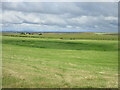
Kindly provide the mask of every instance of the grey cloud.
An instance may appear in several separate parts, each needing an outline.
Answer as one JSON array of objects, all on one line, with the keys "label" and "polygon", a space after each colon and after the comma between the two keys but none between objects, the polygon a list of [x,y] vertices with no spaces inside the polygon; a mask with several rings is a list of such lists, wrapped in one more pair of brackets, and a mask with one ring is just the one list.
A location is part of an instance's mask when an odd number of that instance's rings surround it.
[{"label": "grey cloud", "polygon": [[91,16],[96,15],[117,15],[117,10],[118,12],[117,8],[117,6],[118,8],[117,3],[113,3],[109,2],[110,3],[106,2],[108,3],[103,2],[105,3],[101,2],[102,3],[98,2],[94,3],[92,2],[84,3],[86,2],[78,3],[73,3],[67,2],[69,3],[63,2],[65,3],[60,2],[56,3],[50,2],[51,3],[45,2],[41,3],[40,1],[40,3],[32,2],[33,3],[29,2],[24,2],[14,3],[16,2],[12,3],[14,2],[10,3],[6,2],[7,3],[3,3],[3,10],[14,10],[24,12],[31,12],[47,14],[66,14],[66,13],[77,16],[84,15],[93,15]]},{"label": "grey cloud", "polygon": [[[56,30],[54,29],[61,30],[83,30],[88,30],[108,31],[108,30],[111,32],[115,30],[116,32],[117,30],[117,14],[118,16],[117,7],[118,9],[117,3],[100,3],[96,2],[92,3],[91,2],[83,3],[64,3],[66,2],[62,3],[45,3],[21,2],[14,2],[14,3],[7,2],[2,4],[4,5],[2,6],[3,10],[3,24],[18,24],[19,26],[25,25],[29,24],[33,26],[31,27],[32,29],[36,25],[41,25],[41,27],[37,27],[37,29],[39,28],[40,30],[47,29],[47,30],[51,29]],[[99,30],[101,29],[106,29],[104,30]]]}]

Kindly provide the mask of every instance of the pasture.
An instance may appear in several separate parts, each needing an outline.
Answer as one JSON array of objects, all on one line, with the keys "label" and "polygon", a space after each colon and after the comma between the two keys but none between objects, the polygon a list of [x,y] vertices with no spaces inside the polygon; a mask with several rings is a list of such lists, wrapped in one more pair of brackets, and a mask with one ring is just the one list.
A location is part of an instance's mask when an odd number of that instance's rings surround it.
[{"label": "pasture", "polygon": [[[82,39],[78,40],[62,39],[56,38],[52,39],[48,38],[41,38],[19,37],[12,37],[8,35],[9,36],[3,36],[2,39],[2,64],[3,62],[2,68],[3,72],[2,87],[5,88],[117,88],[118,86],[118,42],[117,37],[115,36],[111,36],[112,38],[116,38],[117,39],[112,39],[108,40],[110,37],[110,35],[106,36],[107,40],[93,40]],[[63,36],[67,37],[69,36],[65,35]],[[71,38],[76,37],[75,35]],[[56,35],[52,37],[57,37]]]},{"label": "pasture", "polygon": [[79,33],[42,33],[42,35],[24,35],[20,33],[9,33],[3,32],[4,37],[5,36],[20,37],[26,37],[37,38],[41,38],[56,39],[68,39],[73,40],[77,39],[77,40],[81,39],[90,40],[118,40],[119,37],[117,36],[120,35],[119,33],[95,33],[91,32]]}]

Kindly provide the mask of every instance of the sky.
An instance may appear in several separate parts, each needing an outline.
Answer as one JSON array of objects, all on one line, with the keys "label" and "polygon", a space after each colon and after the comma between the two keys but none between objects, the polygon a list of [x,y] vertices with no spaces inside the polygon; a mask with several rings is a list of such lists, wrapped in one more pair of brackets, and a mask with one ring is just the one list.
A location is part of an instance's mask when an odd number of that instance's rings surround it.
[{"label": "sky", "polygon": [[109,33],[118,32],[118,3],[116,2],[2,2],[2,6],[0,8],[2,8],[2,11],[0,11],[0,16],[2,16],[1,20],[0,21],[2,21],[0,24],[3,28],[1,29],[4,31],[26,31],[30,32],[30,31],[34,32],[38,31],[36,32],[105,32]]}]

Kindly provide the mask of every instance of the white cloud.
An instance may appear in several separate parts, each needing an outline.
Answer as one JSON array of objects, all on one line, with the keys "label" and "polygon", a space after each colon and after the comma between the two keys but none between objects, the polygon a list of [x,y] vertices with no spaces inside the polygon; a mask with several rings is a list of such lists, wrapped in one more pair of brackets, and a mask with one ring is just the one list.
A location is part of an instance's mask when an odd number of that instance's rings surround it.
[{"label": "white cloud", "polygon": [[17,30],[40,30],[38,31],[45,30],[52,30],[57,31],[55,30],[68,31],[84,31],[88,30],[102,32],[107,31],[112,32],[116,32],[117,30],[117,9],[118,7],[114,5],[117,5],[117,3],[26,3],[20,2],[22,3],[16,2],[18,3],[4,3],[3,6],[3,11],[2,15],[3,15],[4,30]]},{"label": "white cloud", "polygon": [[22,14],[18,12],[18,13],[10,11],[11,12],[3,12],[2,16],[4,17],[2,17],[4,25],[6,23],[12,24],[13,23],[22,23],[22,20],[18,18],[17,17],[18,14]]},{"label": "white cloud", "polygon": [[118,2],[120,0],[24,0],[26,1],[22,0],[0,0],[3,2]]},{"label": "white cloud", "polygon": [[113,20],[117,21],[119,19],[117,17],[111,16],[107,16],[109,17],[105,17],[105,20],[115,21]]}]

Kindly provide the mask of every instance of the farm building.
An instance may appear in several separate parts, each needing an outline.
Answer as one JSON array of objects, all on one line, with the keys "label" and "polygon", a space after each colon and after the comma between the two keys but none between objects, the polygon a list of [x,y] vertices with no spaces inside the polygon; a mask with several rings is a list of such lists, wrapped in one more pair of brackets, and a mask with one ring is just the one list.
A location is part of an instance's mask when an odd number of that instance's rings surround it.
[{"label": "farm building", "polygon": [[42,35],[42,33],[34,32],[23,32],[20,34],[29,35]]}]

